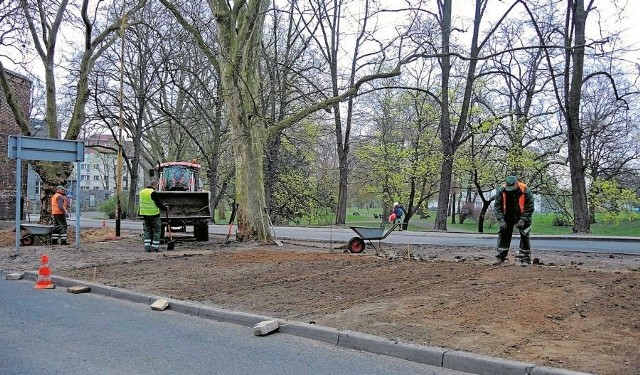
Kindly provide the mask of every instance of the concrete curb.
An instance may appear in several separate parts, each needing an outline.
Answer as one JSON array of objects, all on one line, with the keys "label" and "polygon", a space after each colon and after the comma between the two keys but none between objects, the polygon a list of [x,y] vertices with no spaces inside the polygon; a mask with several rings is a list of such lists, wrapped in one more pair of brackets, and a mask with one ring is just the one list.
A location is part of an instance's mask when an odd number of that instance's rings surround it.
[{"label": "concrete curb", "polygon": [[[277,319],[280,326],[278,332],[327,343],[349,349],[389,356],[427,365],[479,375],[593,375],[593,374],[543,366],[449,349],[405,343],[401,343],[376,336],[357,332]],[[176,312],[207,319],[250,327],[262,321],[275,319],[271,317],[222,309],[214,307],[135,292],[120,288],[62,277],[51,276],[52,282],[59,287],[69,287],[77,285],[89,286],[92,293],[137,303],[151,304],[161,298],[166,299],[169,303],[169,309]],[[23,279],[36,282],[39,274],[34,271],[26,271]],[[0,269],[0,278],[11,272]]]}]

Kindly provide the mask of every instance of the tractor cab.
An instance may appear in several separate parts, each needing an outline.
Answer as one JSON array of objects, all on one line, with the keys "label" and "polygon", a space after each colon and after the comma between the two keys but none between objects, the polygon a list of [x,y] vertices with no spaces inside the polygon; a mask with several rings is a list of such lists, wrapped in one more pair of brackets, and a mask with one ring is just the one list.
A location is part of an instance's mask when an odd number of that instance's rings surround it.
[{"label": "tractor cab", "polygon": [[194,162],[169,162],[159,163],[155,169],[149,170],[150,176],[158,179],[157,197],[168,208],[161,219],[162,223],[161,237],[164,237],[164,229],[166,225],[180,228],[180,231],[186,231],[186,226],[193,226],[195,239],[199,241],[205,241],[209,240],[208,224],[211,214],[209,203],[210,193],[202,190],[199,178],[200,164]]},{"label": "tractor cab", "polygon": [[199,175],[199,171],[201,167],[199,164],[188,162],[166,162],[158,164],[157,169],[159,174],[158,179],[159,184],[158,189],[160,191],[188,191],[192,192],[200,190]]}]

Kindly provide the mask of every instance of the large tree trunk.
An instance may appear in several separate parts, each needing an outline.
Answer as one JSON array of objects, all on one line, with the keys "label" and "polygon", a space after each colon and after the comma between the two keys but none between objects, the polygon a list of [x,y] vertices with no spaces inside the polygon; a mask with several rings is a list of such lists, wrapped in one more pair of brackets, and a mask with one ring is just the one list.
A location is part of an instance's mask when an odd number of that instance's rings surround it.
[{"label": "large tree trunk", "polygon": [[[60,185],[65,186],[67,179],[72,172],[73,167],[73,163],[64,163],[52,162],[38,161],[33,163],[34,170],[41,178],[42,182],[40,196],[41,205],[40,216],[40,223],[48,224],[52,222],[51,209],[51,199],[56,191],[56,186]],[[79,200],[79,196],[75,198]]]},{"label": "large tree trunk", "polygon": [[585,27],[588,13],[584,8],[584,0],[568,1],[568,10],[570,11],[572,2],[574,13],[574,28],[575,38],[574,47],[568,55],[572,57],[571,81],[567,99],[566,114],[568,137],[568,146],[569,164],[571,177],[574,220],[573,233],[590,233],[590,224],[587,195],[585,183],[585,169],[581,147],[582,133],[580,121],[580,109],[584,62]]},{"label": "large tree trunk", "polygon": [[236,195],[238,228],[237,237],[239,241],[254,239],[267,241],[271,239],[271,232],[265,212],[266,204],[265,199],[263,162],[266,137],[266,127],[257,107],[260,45],[264,26],[264,19],[269,0],[250,0],[241,5],[234,5],[233,10],[228,2],[221,0],[209,2],[216,20],[220,49],[221,82],[232,128],[233,146],[236,164]]},{"label": "large tree trunk", "polygon": [[444,0],[442,10],[443,11],[441,29],[442,34],[441,43],[441,51],[443,56],[441,60],[441,98],[440,107],[441,113],[439,122],[440,136],[443,158],[440,176],[440,186],[438,200],[438,205],[434,222],[434,229],[441,230],[447,230],[447,224],[446,222],[449,203],[449,195],[451,188],[451,177],[453,170],[453,163],[454,151],[451,141],[451,129],[449,109],[449,81],[451,66],[449,51],[452,7],[451,0]]},{"label": "large tree trunk", "polygon": [[[348,156],[348,145],[349,141],[346,136],[343,144],[342,139],[342,135],[341,126],[336,125],[337,147],[339,167],[338,201],[336,207],[336,224],[345,224],[346,220],[346,213],[348,193],[348,164],[347,160]],[[340,124],[340,119],[336,119],[336,124]]]},{"label": "large tree trunk", "polygon": [[236,201],[238,205],[237,217],[238,221],[238,228],[237,239],[241,241],[252,239],[267,240],[271,238],[270,231],[264,209],[266,207],[265,202],[263,172],[264,138],[259,132],[261,125],[250,127],[249,119],[246,119],[247,125],[234,132],[234,150],[236,157]]},{"label": "large tree trunk", "polygon": [[[449,81],[451,68],[450,49],[450,42],[452,11],[452,0],[443,0],[441,4],[442,11],[441,30],[442,35],[441,44],[441,52],[443,56],[440,61],[442,71],[441,84],[441,116],[439,124],[440,138],[442,145],[443,163],[440,176],[441,180],[439,193],[437,214],[434,223],[434,229],[447,230],[446,221],[453,175],[453,166],[455,154],[467,126],[467,122],[475,78],[475,73],[480,49],[478,41],[480,25],[486,4],[483,0],[476,0],[472,39],[470,49],[469,63],[462,102],[455,130],[452,131],[449,104],[450,86]],[[490,33],[485,36],[485,41],[492,35]]]}]

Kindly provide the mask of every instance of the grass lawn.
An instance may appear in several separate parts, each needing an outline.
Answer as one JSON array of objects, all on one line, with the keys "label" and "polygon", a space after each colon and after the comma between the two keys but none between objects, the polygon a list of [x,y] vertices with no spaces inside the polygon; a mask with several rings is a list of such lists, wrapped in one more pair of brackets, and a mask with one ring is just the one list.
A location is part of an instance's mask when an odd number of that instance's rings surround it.
[{"label": "grass lawn", "polygon": [[[591,234],[599,236],[623,236],[640,237],[640,220],[626,220],[617,224],[600,222],[591,225]],[[538,214],[534,213],[533,220],[533,233],[543,235],[565,235],[572,234],[572,226],[553,226],[555,214]],[[380,214],[380,211],[371,210],[368,212],[358,211],[359,215],[352,215],[356,210],[348,210],[346,222],[346,226],[379,226],[383,220],[374,218],[374,214]],[[428,231],[433,230],[433,225],[435,213],[431,213],[429,218],[425,219],[421,219],[417,216],[412,217],[409,226],[409,230],[414,231]],[[477,223],[473,219],[468,219],[462,224],[451,224],[449,217],[447,225],[447,230],[451,232],[465,232],[478,233]],[[484,233],[496,233],[498,229],[496,224],[491,225],[485,222],[484,229]],[[388,222],[384,218],[384,223],[388,226]]]},{"label": "grass lawn", "polygon": [[[591,225],[591,234],[598,236],[617,236],[640,237],[640,219],[635,220],[625,220],[617,224],[600,221]],[[391,227],[386,218],[382,219],[373,217],[382,214],[380,209],[363,210],[350,207],[347,211],[345,227],[353,226],[378,227],[383,223],[387,228]],[[542,214],[534,213],[533,220],[533,235],[567,235],[572,234],[572,226],[556,226],[552,224],[556,215],[549,213]],[[430,217],[421,220],[417,215],[412,218],[409,224],[409,231],[433,231],[435,213],[430,211]],[[462,224],[451,224],[449,217],[446,229],[450,232],[459,232],[478,233],[477,223],[473,219],[468,219]],[[331,213],[323,217],[317,218],[313,221],[303,218],[300,223],[290,222],[289,226],[330,226],[334,221],[334,217]],[[496,223],[490,224],[485,221],[484,233],[497,233],[498,228]],[[218,224],[227,222],[231,212],[227,212],[225,220],[217,220]]]}]

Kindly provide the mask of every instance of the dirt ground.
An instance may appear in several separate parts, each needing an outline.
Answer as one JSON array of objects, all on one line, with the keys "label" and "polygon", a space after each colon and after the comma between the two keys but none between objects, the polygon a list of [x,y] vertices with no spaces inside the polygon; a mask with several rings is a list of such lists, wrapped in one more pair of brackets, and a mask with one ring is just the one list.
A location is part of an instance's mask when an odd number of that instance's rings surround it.
[{"label": "dirt ground", "polygon": [[174,251],[147,253],[142,251],[141,233],[127,232],[118,240],[113,240],[113,229],[83,229],[80,252],[72,246],[27,246],[16,253],[14,231],[0,230],[0,269],[11,271],[38,270],[40,255],[47,253],[53,274],[241,311],[367,333],[395,340],[462,350],[549,366],[609,375],[640,374],[640,256],[533,251],[533,257],[539,258],[540,264],[527,267],[512,265],[492,266],[494,250],[489,248],[426,246],[393,246],[383,243],[379,254],[369,249],[363,254],[344,253],[345,244],[287,242],[281,247],[274,244],[248,243],[223,244],[224,238],[215,236],[208,242],[178,242]]}]

